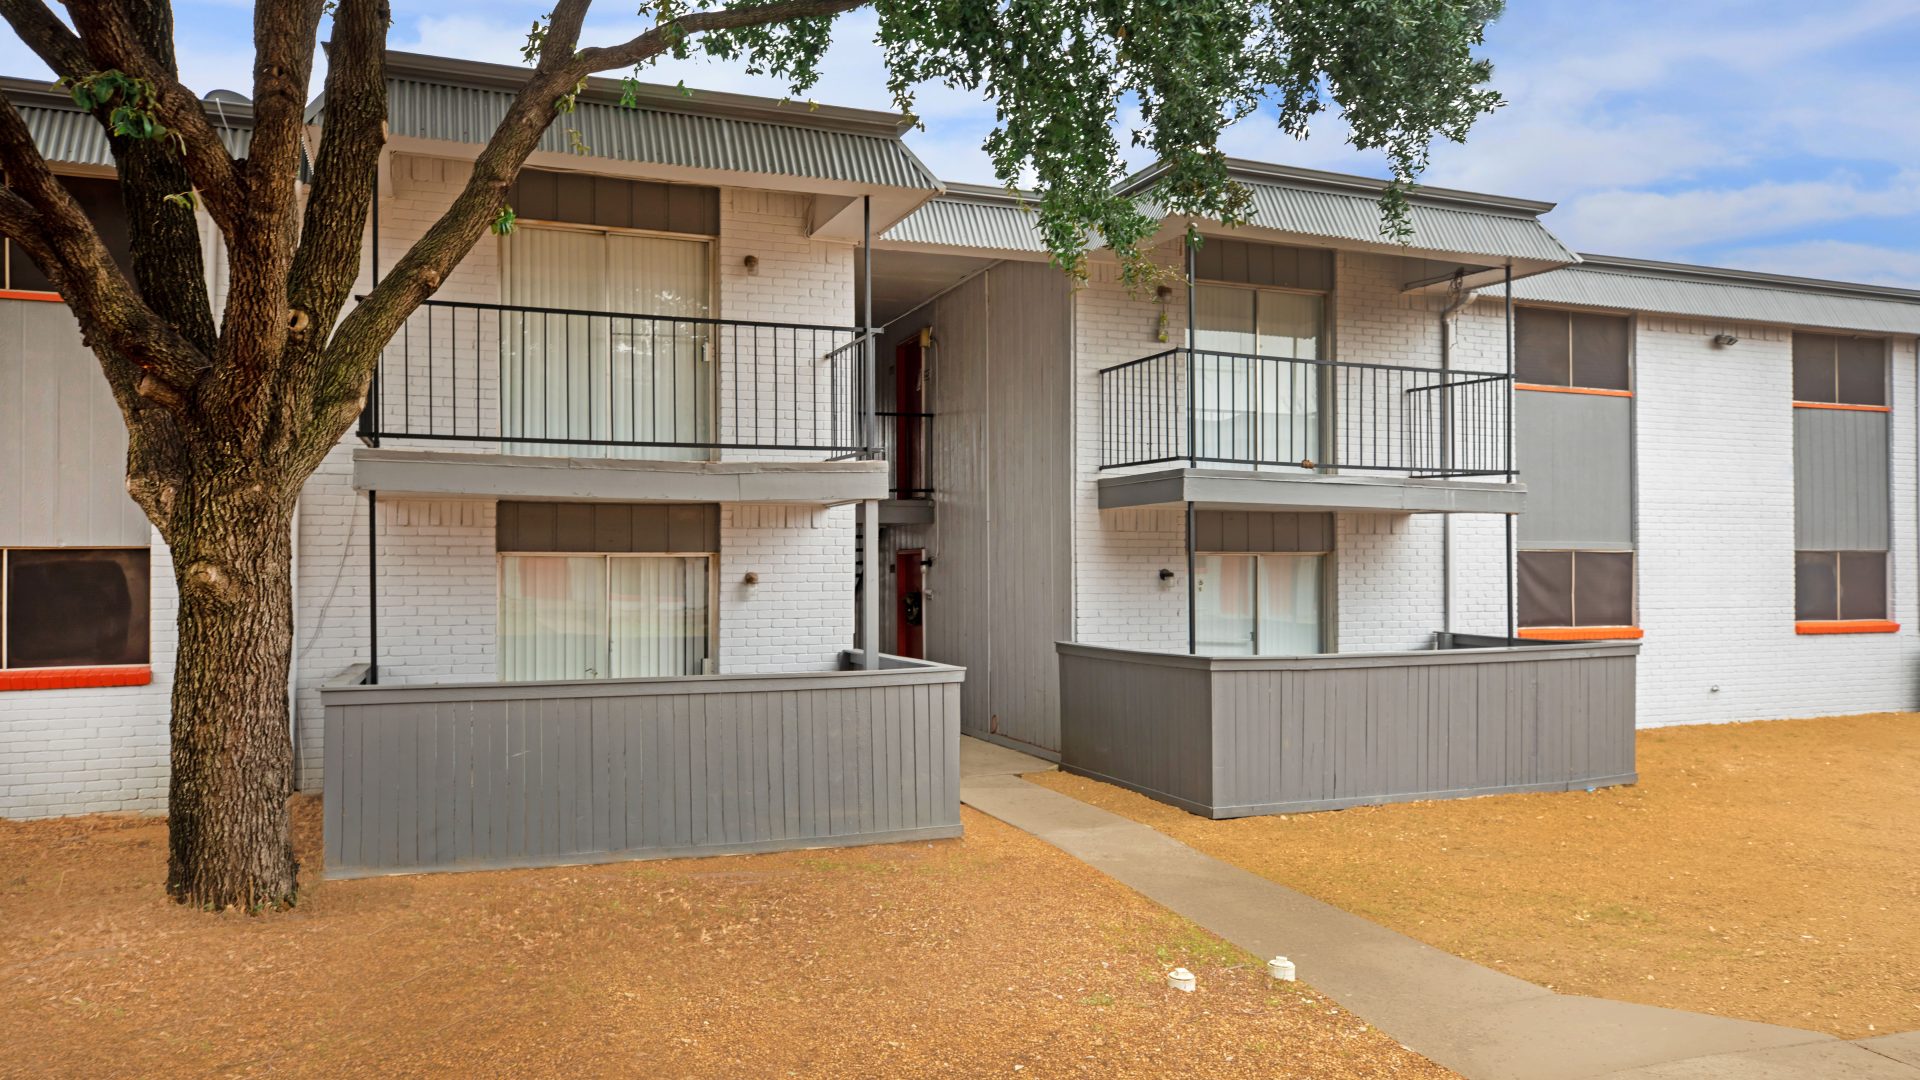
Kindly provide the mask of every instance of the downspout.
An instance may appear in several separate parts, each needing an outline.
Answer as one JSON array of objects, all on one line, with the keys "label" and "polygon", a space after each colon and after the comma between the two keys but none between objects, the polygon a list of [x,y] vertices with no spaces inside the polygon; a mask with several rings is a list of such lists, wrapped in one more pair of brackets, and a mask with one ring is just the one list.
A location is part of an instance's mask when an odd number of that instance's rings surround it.
[{"label": "downspout", "polygon": [[298,617],[299,613],[300,527],[301,496],[296,494],[290,528],[290,627],[291,635],[287,684],[287,694],[289,713],[289,735],[292,752],[292,785],[295,791],[300,790],[298,689],[299,675],[299,636]]},{"label": "downspout", "polygon": [[[1451,370],[1451,355],[1456,315],[1473,297],[1464,287],[1464,267],[1456,270],[1450,283],[1448,299],[1440,314],[1440,366],[1443,373]],[[1455,631],[1454,602],[1456,583],[1455,533],[1453,515],[1445,513],[1442,517],[1443,526],[1442,573],[1443,597],[1443,631],[1450,635]],[[1443,395],[1441,422],[1442,453],[1448,457],[1442,463],[1450,466],[1451,402]]]}]

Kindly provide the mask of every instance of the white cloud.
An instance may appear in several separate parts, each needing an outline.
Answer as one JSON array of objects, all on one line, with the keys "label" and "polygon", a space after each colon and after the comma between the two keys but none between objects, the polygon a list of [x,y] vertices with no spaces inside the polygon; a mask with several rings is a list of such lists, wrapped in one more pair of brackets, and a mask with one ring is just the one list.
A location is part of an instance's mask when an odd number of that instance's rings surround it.
[{"label": "white cloud", "polygon": [[1697,189],[1663,193],[1614,189],[1585,194],[1563,204],[1546,219],[1552,229],[1579,249],[1658,257],[1709,244],[1722,247],[1748,239],[1777,236],[1812,226],[1864,219],[1907,217],[1920,205],[1920,173],[1902,173],[1884,186],[1870,187],[1846,177],[1785,183],[1766,181],[1739,188]]},{"label": "white cloud", "polygon": [[1815,240],[1781,245],[1742,248],[1721,252],[1722,261],[1744,268],[1808,277],[1889,285],[1910,288],[1920,288],[1920,251],[1833,240]]}]

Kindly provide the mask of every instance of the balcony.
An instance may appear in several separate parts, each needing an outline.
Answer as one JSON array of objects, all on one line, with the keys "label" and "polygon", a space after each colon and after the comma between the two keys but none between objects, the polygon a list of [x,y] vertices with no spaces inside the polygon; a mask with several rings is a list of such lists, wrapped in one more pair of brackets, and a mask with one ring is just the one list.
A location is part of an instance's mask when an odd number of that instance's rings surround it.
[{"label": "balcony", "polygon": [[1100,504],[1103,509],[1193,502],[1201,507],[1380,512],[1520,512],[1524,495],[1511,464],[1511,376],[1501,373],[1295,359],[1178,348],[1104,369],[1099,373],[1102,414]]},{"label": "balcony", "polygon": [[827,502],[885,498],[888,489],[872,425],[867,336],[854,327],[743,321],[435,300],[422,305],[387,346],[360,419],[359,436],[371,449],[356,454],[356,487],[428,495]]}]

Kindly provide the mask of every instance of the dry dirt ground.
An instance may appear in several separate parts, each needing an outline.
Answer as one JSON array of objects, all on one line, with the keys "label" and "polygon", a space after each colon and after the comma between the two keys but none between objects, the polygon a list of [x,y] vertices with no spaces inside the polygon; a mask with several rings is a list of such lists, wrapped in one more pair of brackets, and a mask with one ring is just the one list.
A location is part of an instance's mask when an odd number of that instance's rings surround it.
[{"label": "dry dirt ground", "polygon": [[1558,990],[1712,1013],[1859,1037],[1920,1028],[1920,714],[1875,715],[1661,729],[1638,735],[1638,785],[1604,790],[1413,803],[1312,814],[1212,822],[1109,785],[1054,772],[1029,779],[1143,822],[1198,849],[1441,948]]},{"label": "dry dirt ground", "polygon": [[[98,817],[0,825],[0,1076],[371,1074],[903,1077],[928,1075],[1059,1076],[1450,1077],[1301,985],[1272,983],[1253,959],[1029,836],[967,810],[964,840],[744,857],[308,883],[294,911],[261,917],[182,910],[163,899],[164,825],[153,819]],[[296,802],[298,848],[317,860],[318,806]],[[1178,964],[1197,971],[1200,990],[1189,996],[1165,988],[1165,972]]]}]

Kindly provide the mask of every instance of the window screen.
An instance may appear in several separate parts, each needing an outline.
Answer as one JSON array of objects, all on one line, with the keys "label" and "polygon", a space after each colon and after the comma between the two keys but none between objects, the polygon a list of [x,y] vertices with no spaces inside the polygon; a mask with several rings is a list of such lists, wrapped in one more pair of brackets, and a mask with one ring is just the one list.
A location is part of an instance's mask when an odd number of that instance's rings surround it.
[{"label": "window screen", "polygon": [[[114,261],[131,277],[130,243],[127,216],[119,194],[117,181],[103,178],[61,177],[60,181],[73,195],[83,211],[95,226]],[[6,245],[5,288],[24,291],[53,291],[52,285],[39,268],[18,245],[8,241]]]},{"label": "window screen", "polygon": [[1542,385],[1621,390],[1630,389],[1629,324],[1627,317],[1592,313],[1558,311],[1523,307],[1516,310],[1516,373],[1519,382]]},{"label": "window screen", "polygon": [[146,664],[149,660],[149,563],[146,549],[15,549],[5,552],[5,667],[10,668],[62,667]]},{"label": "window screen", "polygon": [[1608,551],[1541,551],[1519,551],[1519,624],[1526,627],[1629,626],[1634,624],[1634,555],[1630,552]]},{"label": "window screen", "polygon": [[1824,334],[1796,333],[1793,339],[1793,384],[1795,401],[1883,406],[1887,404],[1886,373],[1886,344],[1884,339],[1848,337]]},{"label": "window screen", "polygon": [[1796,619],[1802,621],[1879,620],[1887,618],[1887,553],[1875,551],[1796,552]]}]

